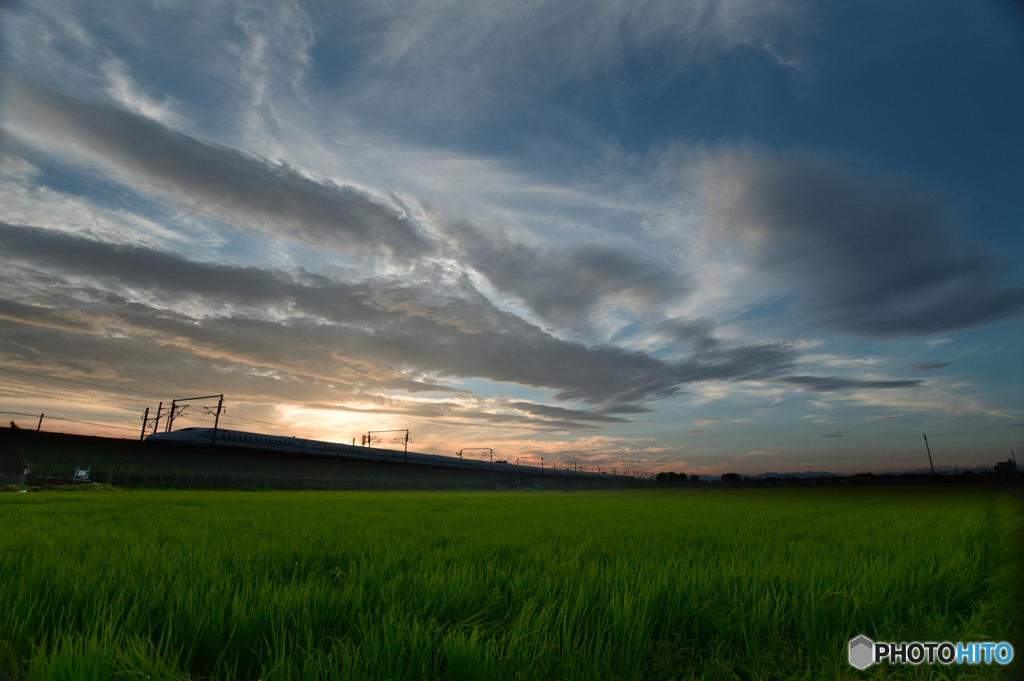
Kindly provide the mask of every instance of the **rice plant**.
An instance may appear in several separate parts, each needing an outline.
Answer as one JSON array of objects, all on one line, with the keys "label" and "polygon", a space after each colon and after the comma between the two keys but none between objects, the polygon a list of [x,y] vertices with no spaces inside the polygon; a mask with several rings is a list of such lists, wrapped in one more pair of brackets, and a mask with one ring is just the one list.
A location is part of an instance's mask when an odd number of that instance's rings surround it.
[{"label": "rice plant", "polygon": [[934,488],[836,489],[832,490],[749,490],[740,492],[398,493],[112,491],[83,494],[40,493],[0,495],[0,675],[33,679],[601,679],[715,679],[1000,678],[1014,668],[877,665],[859,673],[846,663],[846,641],[861,633],[878,640],[1019,640],[1018,613],[1024,611],[1019,584],[1023,504],[996,490]]}]

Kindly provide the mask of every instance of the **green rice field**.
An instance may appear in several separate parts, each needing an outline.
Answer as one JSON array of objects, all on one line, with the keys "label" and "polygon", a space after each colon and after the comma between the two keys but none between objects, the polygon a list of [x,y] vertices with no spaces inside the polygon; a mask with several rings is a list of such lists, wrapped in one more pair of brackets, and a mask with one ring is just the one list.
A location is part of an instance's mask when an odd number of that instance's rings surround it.
[{"label": "green rice field", "polygon": [[[996,489],[939,486],[739,491],[447,492],[281,492],[136,490],[2,493],[0,503],[0,679],[581,679],[748,679],[1015,678],[1021,668],[1020,629],[1024,503]],[[1018,653],[1011,666],[874,665],[861,673],[846,664],[846,642],[860,633],[881,641],[1012,641]]]}]

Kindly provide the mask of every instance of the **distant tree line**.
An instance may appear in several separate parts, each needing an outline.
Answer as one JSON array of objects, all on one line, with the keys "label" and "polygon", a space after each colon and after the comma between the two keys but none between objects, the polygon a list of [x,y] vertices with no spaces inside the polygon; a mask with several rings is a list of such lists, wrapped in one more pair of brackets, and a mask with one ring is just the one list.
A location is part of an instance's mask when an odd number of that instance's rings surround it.
[{"label": "distant tree line", "polygon": [[[997,465],[995,471],[984,471],[964,470],[951,474],[947,472],[935,474],[923,473],[890,473],[877,475],[870,472],[859,473],[847,476],[839,475],[825,475],[802,477],[791,476],[750,478],[734,473],[724,473],[720,479],[722,484],[764,487],[783,486],[809,486],[845,484],[864,485],[923,483],[960,483],[1011,482],[1024,481],[1024,476],[1012,460]],[[685,473],[669,472],[661,472],[656,475],[657,483],[666,486],[701,485],[716,484],[711,480],[700,481],[698,475],[689,476]]]},{"label": "distant tree line", "polygon": [[[696,483],[700,482],[698,474],[689,476],[685,473],[669,472],[662,472],[657,474],[656,478],[657,482],[666,485],[683,485],[689,483]],[[726,473],[721,476],[721,482],[726,483],[738,483],[747,479],[735,473]]]},{"label": "distant tree line", "polygon": [[689,478],[686,473],[668,472],[661,472],[657,474],[656,479],[658,483],[670,485],[680,485],[685,484],[688,482],[698,482],[699,478],[696,474]]}]

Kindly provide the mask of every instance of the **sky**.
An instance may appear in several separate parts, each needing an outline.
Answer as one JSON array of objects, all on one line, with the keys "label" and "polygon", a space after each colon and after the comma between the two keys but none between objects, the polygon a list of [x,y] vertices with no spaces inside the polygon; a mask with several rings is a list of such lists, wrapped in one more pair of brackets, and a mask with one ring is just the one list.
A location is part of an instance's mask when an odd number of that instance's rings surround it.
[{"label": "sky", "polygon": [[[120,3],[27,0],[0,7],[0,418],[66,432],[138,437],[143,412],[176,398],[225,394],[222,427],[347,442],[369,431],[410,430],[410,450],[444,453],[487,446],[500,458],[540,457],[553,464],[701,474],[824,471],[847,473],[926,469],[925,433],[938,468],[988,466],[1024,449],[1024,16],[1020,3],[1001,1],[636,0],[331,2],[142,0]],[[174,426],[212,426],[209,401],[195,402]]]}]

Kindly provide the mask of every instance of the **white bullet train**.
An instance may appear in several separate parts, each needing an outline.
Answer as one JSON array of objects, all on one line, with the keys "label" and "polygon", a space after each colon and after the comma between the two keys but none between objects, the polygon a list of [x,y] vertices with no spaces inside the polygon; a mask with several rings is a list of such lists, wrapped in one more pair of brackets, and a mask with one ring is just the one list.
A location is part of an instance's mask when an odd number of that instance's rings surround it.
[{"label": "white bullet train", "polygon": [[169,432],[154,433],[145,438],[147,442],[198,445],[209,445],[213,443],[218,447],[233,447],[320,456],[352,458],[356,459],[471,469],[486,471],[567,477],[593,477],[633,479],[629,476],[604,473],[578,471],[539,466],[512,464],[502,461],[481,460],[370,447],[217,428],[215,439],[213,429],[189,427]]}]

